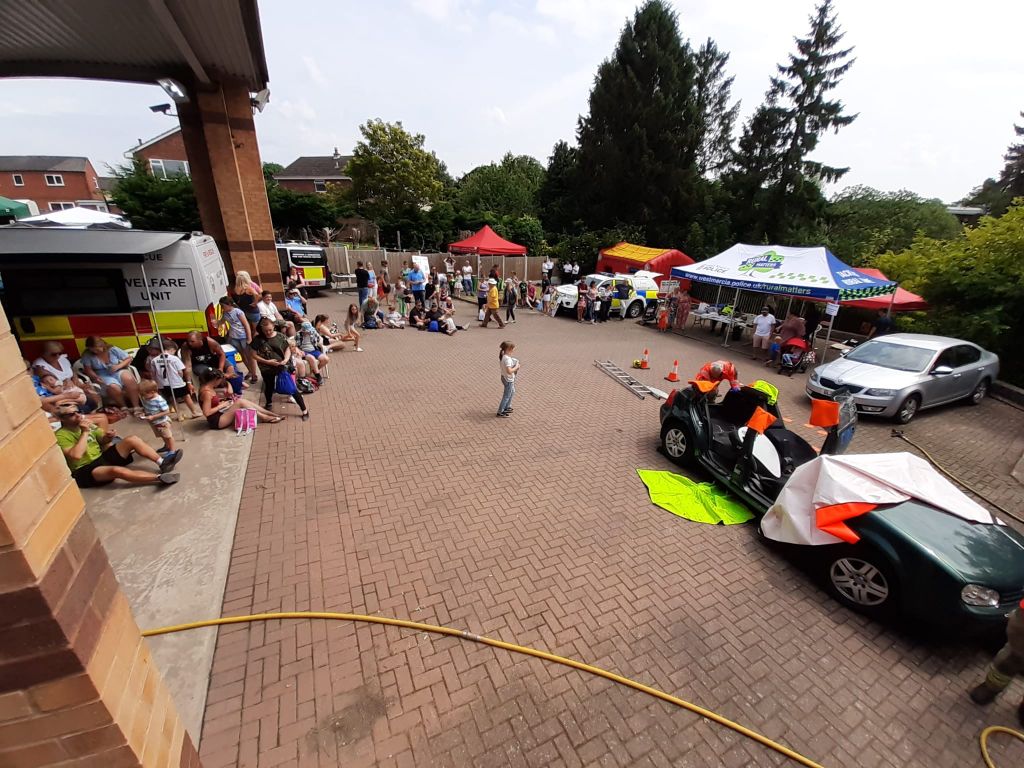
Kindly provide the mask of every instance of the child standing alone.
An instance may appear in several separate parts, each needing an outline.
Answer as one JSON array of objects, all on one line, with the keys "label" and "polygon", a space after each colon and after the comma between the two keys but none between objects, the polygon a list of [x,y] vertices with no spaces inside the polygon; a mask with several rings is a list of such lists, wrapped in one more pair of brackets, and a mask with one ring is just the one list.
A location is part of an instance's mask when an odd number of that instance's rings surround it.
[{"label": "child standing alone", "polygon": [[504,341],[500,343],[499,354],[501,377],[503,388],[503,394],[497,413],[498,417],[509,417],[513,411],[511,403],[515,390],[515,384],[516,374],[520,367],[520,361],[510,355],[515,350],[515,344],[510,341]]},{"label": "child standing alone", "polygon": [[144,415],[138,417],[149,423],[155,436],[163,440],[164,446],[159,452],[173,453],[175,449],[175,444],[171,426],[169,404],[159,393],[159,388],[156,382],[151,380],[140,381],[139,389]]}]

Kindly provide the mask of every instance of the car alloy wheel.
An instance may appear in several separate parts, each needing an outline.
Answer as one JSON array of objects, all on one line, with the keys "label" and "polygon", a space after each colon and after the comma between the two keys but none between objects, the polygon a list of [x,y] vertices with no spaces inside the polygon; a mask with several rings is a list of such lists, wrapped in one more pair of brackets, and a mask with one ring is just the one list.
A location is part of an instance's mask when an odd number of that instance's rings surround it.
[{"label": "car alloy wheel", "polygon": [[905,424],[909,423],[914,417],[920,405],[920,398],[916,395],[910,395],[903,401],[898,410],[896,416],[897,423]]},{"label": "car alloy wheel", "polygon": [[680,460],[684,458],[687,452],[688,442],[685,432],[680,427],[672,427],[666,432],[665,439],[665,449],[669,456],[675,460]]},{"label": "car alloy wheel", "polygon": [[627,312],[627,317],[634,319],[640,316],[643,309],[643,305],[639,302],[634,302],[629,305]]},{"label": "car alloy wheel", "polygon": [[977,384],[970,397],[971,402],[976,405],[980,403],[987,396],[988,388],[988,383],[987,379],[984,379]]},{"label": "car alloy wheel", "polygon": [[829,578],[835,590],[850,603],[867,608],[877,608],[885,603],[890,597],[890,586],[886,577],[882,570],[871,563],[858,557],[845,557],[834,560],[829,571]]}]

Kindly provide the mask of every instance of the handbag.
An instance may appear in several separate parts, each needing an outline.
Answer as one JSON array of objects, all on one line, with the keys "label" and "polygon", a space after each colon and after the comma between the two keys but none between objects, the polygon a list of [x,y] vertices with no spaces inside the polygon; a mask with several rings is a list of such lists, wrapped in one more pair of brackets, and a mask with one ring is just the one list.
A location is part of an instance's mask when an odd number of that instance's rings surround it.
[{"label": "handbag", "polygon": [[290,372],[286,370],[281,370],[277,375],[275,381],[275,391],[280,394],[285,395],[292,395],[296,394],[297,390],[294,378]]},{"label": "handbag", "polygon": [[478,315],[478,320],[482,322],[485,318],[485,311],[484,309],[480,309]]},{"label": "handbag", "polygon": [[238,436],[248,434],[255,430],[258,422],[258,415],[256,409],[237,409],[234,414],[234,419],[236,432]]}]

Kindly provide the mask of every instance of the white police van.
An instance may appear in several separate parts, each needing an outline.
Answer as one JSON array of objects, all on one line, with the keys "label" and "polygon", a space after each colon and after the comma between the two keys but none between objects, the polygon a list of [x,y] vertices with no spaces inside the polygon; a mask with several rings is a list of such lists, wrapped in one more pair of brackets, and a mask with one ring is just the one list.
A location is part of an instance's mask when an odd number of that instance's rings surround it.
[{"label": "white police van", "polygon": [[[655,280],[661,273],[646,271],[639,271],[631,274],[598,273],[587,275],[583,280],[588,289],[593,285],[599,290],[603,287],[613,295],[611,312],[625,318],[638,318],[643,312],[648,299],[657,299],[658,287]],[[578,290],[576,285],[559,285],[555,295],[559,310],[575,310],[578,300]],[[628,286],[628,292],[619,288],[624,285]],[[620,298],[620,293],[626,293],[626,299]]]}]

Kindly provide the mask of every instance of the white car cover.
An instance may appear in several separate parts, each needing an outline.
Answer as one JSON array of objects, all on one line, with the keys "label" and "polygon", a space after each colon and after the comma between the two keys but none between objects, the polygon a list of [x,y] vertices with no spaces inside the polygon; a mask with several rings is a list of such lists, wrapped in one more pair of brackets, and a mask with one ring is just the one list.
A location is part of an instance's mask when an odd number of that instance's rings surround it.
[{"label": "white car cover", "polygon": [[816,511],[821,507],[854,502],[893,504],[914,498],[969,521],[986,524],[1003,524],[999,520],[944,478],[926,461],[910,453],[894,453],[833,456],[824,455],[798,467],[784,487],[777,500],[762,519],[761,530],[766,537],[775,541],[805,545],[821,545],[842,543],[842,539],[817,528]]}]

